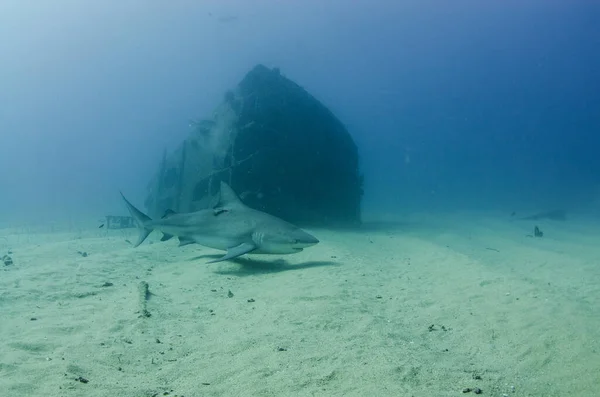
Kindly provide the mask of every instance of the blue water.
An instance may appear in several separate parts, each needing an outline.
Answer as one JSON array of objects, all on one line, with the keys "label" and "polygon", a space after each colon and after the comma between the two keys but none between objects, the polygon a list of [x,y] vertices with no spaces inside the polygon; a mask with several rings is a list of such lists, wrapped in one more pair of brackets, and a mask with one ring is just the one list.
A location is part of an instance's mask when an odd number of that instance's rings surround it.
[{"label": "blue water", "polygon": [[[96,378],[131,393],[156,368],[153,361],[140,364],[149,350],[159,358],[154,340],[131,314],[132,288],[142,277],[157,291],[154,326],[179,349],[172,361],[161,361],[179,390],[198,390],[202,369],[213,384],[212,395],[251,390],[261,395],[320,395],[361,395],[360,381],[375,395],[417,395],[424,390],[442,395],[461,395],[460,389],[473,384],[469,364],[484,368],[485,395],[501,395],[515,382],[526,395],[562,395],[571,390],[590,397],[598,384],[598,249],[600,193],[600,2],[591,0],[421,1],[362,0],[100,1],[44,1],[1,0],[0,13],[0,259],[9,252],[15,264],[1,266],[0,305],[13,321],[0,321],[1,372],[12,392],[61,393],[56,384],[83,390],[52,376],[96,370],[96,347],[108,343]],[[139,206],[166,150],[172,151],[190,134],[190,120],[206,118],[256,63],[275,68],[319,99],[344,123],[358,146],[365,191],[362,210],[367,227],[353,231],[314,230],[322,243],[288,260],[297,268],[246,259],[213,267],[195,265],[206,252],[158,242],[133,250],[125,241],[136,240],[135,232],[96,229],[104,214],[126,214],[119,191]],[[545,238],[530,238],[535,223],[512,222],[513,217],[556,209],[567,210],[567,222],[539,221]],[[127,354],[127,365],[141,378],[112,378],[120,354]],[[133,352],[128,338],[150,342]],[[59,235],[53,225],[71,221],[70,229]],[[268,369],[253,372],[257,357]],[[440,331],[439,317],[455,332]],[[46,358],[53,373],[38,370]],[[256,301],[257,312],[240,312]],[[115,289],[99,289],[108,280]],[[237,301],[225,294],[233,288]],[[436,334],[426,330],[435,321]],[[275,324],[264,334],[261,326]]]},{"label": "blue water", "polygon": [[331,108],[346,125],[359,146],[366,187],[364,210],[483,208],[511,208],[561,206],[592,209],[598,206],[600,99],[599,5],[592,1],[434,2],[379,2],[309,1],[300,6],[278,2],[179,2],[172,4],[137,2],[91,4],[73,1],[60,8],[49,4],[27,5],[14,0],[0,4],[0,46],[3,61],[0,67],[0,179],[2,216],[18,220],[34,213],[49,217],[122,209],[115,189],[126,189],[140,199],[165,147],[173,148],[189,133],[188,120],[210,114],[226,90],[232,87],[258,62],[279,69]]}]

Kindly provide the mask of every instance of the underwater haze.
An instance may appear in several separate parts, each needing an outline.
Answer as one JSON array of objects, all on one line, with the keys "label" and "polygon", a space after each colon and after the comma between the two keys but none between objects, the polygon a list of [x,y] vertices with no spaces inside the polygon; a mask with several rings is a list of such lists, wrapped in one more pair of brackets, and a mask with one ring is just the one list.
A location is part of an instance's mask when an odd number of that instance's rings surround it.
[{"label": "underwater haze", "polygon": [[164,148],[172,148],[189,134],[188,120],[209,115],[225,93],[257,62],[279,69],[322,101],[345,123],[358,145],[365,182],[364,210],[451,210],[459,208],[533,208],[558,205],[594,209],[600,205],[600,161],[597,156],[600,101],[599,7],[595,1],[540,1],[476,2],[307,1],[301,5],[276,1],[87,2],[62,0],[60,8],[49,2],[4,1],[0,6],[1,93],[0,128],[0,171],[2,219],[24,220],[35,213],[49,219],[123,209],[117,191],[122,189],[143,198],[147,182],[156,170]]},{"label": "underwater haze", "polygon": [[[600,1],[586,0],[201,0],[55,0],[0,0],[0,390],[8,396],[463,396],[600,396],[600,19]],[[332,224],[301,224],[252,205],[264,198],[263,192],[234,192],[223,182],[218,203],[191,214],[169,212],[159,219],[148,207],[149,190],[162,184],[163,154],[185,153],[181,143],[197,132],[202,120],[216,118],[238,83],[259,63],[303,87],[342,122],[358,148],[359,172],[364,178],[360,225],[344,229]],[[313,166],[318,153],[306,159],[306,172],[294,173],[288,184],[312,193],[322,186]],[[359,178],[324,185],[339,192]],[[288,207],[300,211],[300,198],[285,196]],[[326,192],[329,209],[346,209]],[[328,164],[355,164],[353,158]]]}]

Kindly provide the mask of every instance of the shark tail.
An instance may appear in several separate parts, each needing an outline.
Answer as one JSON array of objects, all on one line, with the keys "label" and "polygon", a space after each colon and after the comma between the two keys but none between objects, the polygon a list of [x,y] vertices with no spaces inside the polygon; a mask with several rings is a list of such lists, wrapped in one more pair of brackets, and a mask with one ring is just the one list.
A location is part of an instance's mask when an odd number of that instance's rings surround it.
[{"label": "shark tail", "polygon": [[146,239],[153,229],[148,224],[152,219],[148,216],[139,210],[128,201],[122,193],[120,193],[129,211],[137,226],[139,233],[138,239],[134,246],[134,247],[138,247]]}]

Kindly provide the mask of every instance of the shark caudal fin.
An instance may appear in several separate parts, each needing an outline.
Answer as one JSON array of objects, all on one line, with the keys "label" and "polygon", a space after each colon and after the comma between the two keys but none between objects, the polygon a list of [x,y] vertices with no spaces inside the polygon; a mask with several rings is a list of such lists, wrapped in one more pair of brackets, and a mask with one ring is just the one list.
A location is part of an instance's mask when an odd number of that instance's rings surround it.
[{"label": "shark caudal fin", "polygon": [[148,236],[152,232],[152,228],[146,225],[151,221],[151,218],[139,210],[128,201],[122,193],[120,193],[129,211],[137,226],[139,233],[138,239],[134,246],[134,247],[138,247]]}]

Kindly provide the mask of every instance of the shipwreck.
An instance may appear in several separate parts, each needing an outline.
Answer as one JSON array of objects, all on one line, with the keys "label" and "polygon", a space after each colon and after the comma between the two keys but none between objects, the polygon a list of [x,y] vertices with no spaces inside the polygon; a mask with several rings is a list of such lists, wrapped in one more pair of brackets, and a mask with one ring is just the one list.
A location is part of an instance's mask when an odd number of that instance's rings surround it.
[{"label": "shipwreck", "polygon": [[190,134],[174,152],[164,155],[158,170],[148,185],[148,194],[145,204],[151,216],[160,216],[168,209],[180,212],[190,212],[215,205],[221,180],[227,182],[248,206],[299,224],[326,225],[352,225],[360,222],[361,199],[363,194],[363,179],[359,171],[359,158],[357,146],[341,121],[326,107],[301,87],[281,74],[279,70],[256,65],[235,88],[227,92],[210,117],[194,122]]}]

